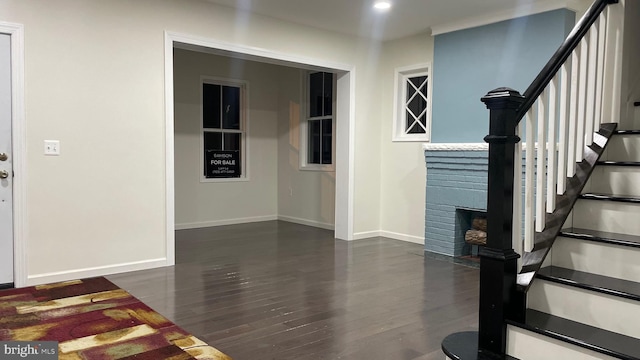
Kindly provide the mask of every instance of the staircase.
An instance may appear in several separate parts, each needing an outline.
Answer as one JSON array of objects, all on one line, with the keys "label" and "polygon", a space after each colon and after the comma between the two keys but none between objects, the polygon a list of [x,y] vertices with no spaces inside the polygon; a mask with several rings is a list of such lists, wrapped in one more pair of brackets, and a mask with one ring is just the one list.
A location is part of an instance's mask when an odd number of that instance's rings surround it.
[{"label": "staircase", "polygon": [[507,354],[518,359],[640,359],[640,131],[619,131],[615,133],[583,190],[544,264],[538,272],[527,294],[527,308],[524,322],[508,321],[507,334]]},{"label": "staircase", "polygon": [[640,0],[595,0],[591,6],[544,68],[523,94],[508,88],[493,89],[482,100],[490,111],[489,135],[484,138],[489,145],[487,220],[487,244],[481,249],[479,331],[451,334],[443,340],[442,349],[448,359],[478,360],[485,359],[581,359],[640,359],[640,130],[617,130],[640,128],[639,102],[633,103],[631,98],[640,96],[640,78],[629,76],[639,68],[628,65],[640,50],[637,36],[640,30],[624,24],[640,24]]}]

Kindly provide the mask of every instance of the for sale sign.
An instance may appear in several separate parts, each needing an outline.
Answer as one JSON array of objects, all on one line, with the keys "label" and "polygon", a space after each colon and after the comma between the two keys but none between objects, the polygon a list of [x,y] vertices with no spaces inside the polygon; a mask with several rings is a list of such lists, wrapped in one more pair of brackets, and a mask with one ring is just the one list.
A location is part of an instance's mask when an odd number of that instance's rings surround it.
[{"label": "for sale sign", "polygon": [[208,178],[232,178],[241,176],[240,156],[240,152],[236,150],[232,151],[227,150],[223,151],[219,150],[207,150],[206,153],[205,165],[206,169],[205,176]]}]

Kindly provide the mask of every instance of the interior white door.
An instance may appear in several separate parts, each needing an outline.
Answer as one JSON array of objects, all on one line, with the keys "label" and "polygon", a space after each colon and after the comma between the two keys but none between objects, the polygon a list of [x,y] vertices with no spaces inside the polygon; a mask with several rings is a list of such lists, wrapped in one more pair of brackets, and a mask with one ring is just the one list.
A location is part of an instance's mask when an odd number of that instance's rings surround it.
[{"label": "interior white door", "polygon": [[9,284],[14,282],[13,265],[14,258],[13,243],[13,184],[11,130],[12,115],[11,88],[11,39],[10,35],[4,34],[0,34],[0,284]]}]

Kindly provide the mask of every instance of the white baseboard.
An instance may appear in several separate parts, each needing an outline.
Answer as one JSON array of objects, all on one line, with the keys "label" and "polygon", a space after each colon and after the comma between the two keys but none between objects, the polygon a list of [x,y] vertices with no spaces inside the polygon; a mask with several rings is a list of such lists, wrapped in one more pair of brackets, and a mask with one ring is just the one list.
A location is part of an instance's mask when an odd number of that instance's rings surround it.
[{"label": "white baseboard", "polygon": [[379,237],[380,236],[381,236],[398,240],[400,240],[424,245],[424,237],[420,237],[411,235],[392,232],[386,231],[382,231],[381,229]]},{"label": "white baseboard", "polygon": [[353,236],[353,240],[358,240],[367,239],[369,238],[381,236],[379,230],[375,231],[373,231],[354,233]]},{"label": "white baseboard", "polygon": [[79,269],[41,274],[31,275],[28,276],[26,286],[31,286],[64,281],[109,275],[119,273],[163,267],[167,266],[167,258],[162,258],[160,259],[153,259],[134,262]]},{"label": "white baseboard", "polygon": [[278,220],[278,215],[269,215],[267,216],[261,216],[241,218],[220,220],[199,222],[189,223],[175,224],[175,230],[181,230],[201,228],[228,225],[240,224],[257,222]]},{"label": "white baseboard", "polygon": [[312,220],[305,219],[282,215],[278,215],[277,219],[283,221],[299,224],[304,225],[330,230],[334,230],[335,228],[334,224],[325,223]]},{"label": "white baseboard", "polygon": [[420,244],[424,244],[424,238],[411,235],[393,232],[381,230],[376,230],[378,231],[373,231],[354,233],[353,239],[358,240],[370,238],[375,237],[385,237],[397,240],[405,241]]}]

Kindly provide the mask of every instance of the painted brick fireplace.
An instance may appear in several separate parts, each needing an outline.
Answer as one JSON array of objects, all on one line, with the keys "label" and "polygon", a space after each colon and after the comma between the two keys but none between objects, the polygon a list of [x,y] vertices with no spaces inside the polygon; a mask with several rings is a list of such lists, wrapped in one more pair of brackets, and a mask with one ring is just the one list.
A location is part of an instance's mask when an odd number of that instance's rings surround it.
[{"label": "painted brick fireplace", "polygon": [[452,256],[466,255],[471,248],[464,242],[464,232],[469,229],[470,215],[481,213],[486,210],[487,190],[488,148],[486,144],[424,144],[427,171],[426,194],[425,251]]}]

